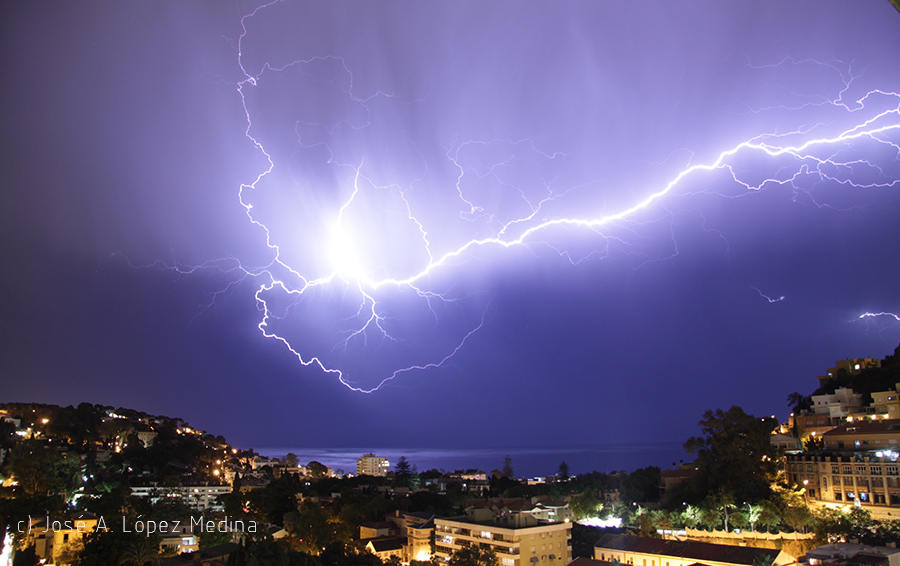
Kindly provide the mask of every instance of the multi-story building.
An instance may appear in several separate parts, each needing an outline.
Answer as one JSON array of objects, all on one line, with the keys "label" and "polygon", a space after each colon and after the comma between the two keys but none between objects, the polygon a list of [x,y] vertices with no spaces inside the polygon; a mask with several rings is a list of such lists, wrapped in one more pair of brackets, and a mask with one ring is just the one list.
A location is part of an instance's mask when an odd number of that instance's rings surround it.
[{"label": "multi-story building", "polygon": [[668,540],[646,537],[607,534],[594,546],[594,559],[609,562],[617,561],[622,565],[645,566],[688,566],[699,563],[709,566],[753,566],[757,564],[769,564],[773,566],[783,566],[797,562],[795,558],[781,550],[716,544],[687,540]]},{"label": "multi-story building", "polygon": [[866,411],[861,394],[854,393],[852,389],[846,388],[840,388],[831,394],[815,395],[811,397],[812,405],[810,409],[793,416],[797,426],[803,433],[821,435],[843,422],[849,417],[865,415]]},{"label": "multi-story building", "polygon": [[900,391],[900,384],[895,384],[894,390],[878,392],[872,392],[871,396],[873,400],[870,406],[871,413],[878,417],[890,419],[900,419],[900,394],[897,393]]},{"label": "multi-story building", "polygon": [[806,489],[806,497],[814,501],[832,506],[849,504],[863,506],[880,518],[900,518],[900,426],[900,420],[896,419],[847,422],[824,434],[823,439],[825,449],[818,452],[790,454],[786,456],[785,469],[788,481]]},{"label": "multi-story building", "polygon": [[398,510],[386,517],[387,521],[396,526],[400,536],[404,538],[403,561],[408,562],[412,560],[427,561],[431,558],[431,542],[434,531],[434,515],[429,513],[409,512],[403,512]]},{"label": "multi-story building", "polygon": [[469,545],[487,546],[493,549],[500,562],[500,566],[564,566],[572,560],[571,535],[572,522],[567,521],[554,523],[539,521],[530,515],[516,513],[497,517],[487,509],[477,509],[462,517],[434,518],[435,536],[435,556],[446,561],[455,552]]},{"label": "multi-story building", "polygon": [[179,499],[190,508],[197,511],[224,511],[224,506],[217,501],[218,497],[232,493],[232,487],[228,485],[196,485],[194,486],[176,486],[172,487],[150,486],[132,487],[131,495],[141,497],[150,497],[153,504],[165,498],[175,498]]},{"label": "multi-story building", "polygon": [[838,426],[822,435],[823,447],[826,451],[882,451],[891,449],[897,451],[900,440],[900,420],[894,419],[855,419]]},{"label": "multi-story building", "polygon": [[357,475],[363,475],[378,476],[382,477],[386,476],[390,465],[388,459],[384,457],[379,457],[374,454],[365,454],[357,460]]}]

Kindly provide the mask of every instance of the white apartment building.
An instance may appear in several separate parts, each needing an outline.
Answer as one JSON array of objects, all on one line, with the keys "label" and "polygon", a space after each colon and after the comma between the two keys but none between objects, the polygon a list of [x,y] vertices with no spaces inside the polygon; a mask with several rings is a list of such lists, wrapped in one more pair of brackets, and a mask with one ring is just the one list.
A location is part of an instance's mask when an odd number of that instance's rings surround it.
[{"label": "white apartment building", "polygon": [[382,477],[386,476],[390,466],[388,459],[384,457],[379,457],[374,454],[365,454],[357,460],[357,475],[363,475],[378,476]]},{"label": "white apartment building", "polygon": [[132,487],[131,495],[141,497],[150,497],[152,502],[156,503],[164,498],[177,498],[196,511],[221,511],[225,509],[216,499],[221,495],[226,495],[232,493],[232,487],[228,485],[197,485],[195,486],[175,486],[171,487],[151,486]]}]

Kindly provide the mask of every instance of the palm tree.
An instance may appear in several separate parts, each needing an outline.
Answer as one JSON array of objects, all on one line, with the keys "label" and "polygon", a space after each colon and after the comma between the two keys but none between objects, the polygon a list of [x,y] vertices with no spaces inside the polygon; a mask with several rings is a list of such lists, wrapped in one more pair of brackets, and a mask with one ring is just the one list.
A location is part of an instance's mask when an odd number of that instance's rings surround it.
[{"label": "palm tree", "polygon": [[124,554],[120,562],[121,565],[144,566],[148,563],[153,564],[158,564],[159,558],[159,548],[154,539],[148,538],[143,539],[131,545]]}]

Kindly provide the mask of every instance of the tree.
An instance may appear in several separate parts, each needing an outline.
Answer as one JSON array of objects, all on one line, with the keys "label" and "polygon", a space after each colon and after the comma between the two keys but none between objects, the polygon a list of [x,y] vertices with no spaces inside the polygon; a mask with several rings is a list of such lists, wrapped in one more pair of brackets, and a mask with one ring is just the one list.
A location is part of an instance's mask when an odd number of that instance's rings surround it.
[{"label": "tree", "polygon": [[505,478],[515,479],[515,474],[512,463],[512,459],[508,454],[504,459],[503,467],[502,468],[501,473]]},{"label": "tree", "polygon": [[811,452],[817,451],[824,450],[824,442],[822,436],[818,436],[808,435],[802,442],[802,446],[804,451]]},{"label": "tree", "polygon": [[452,554],[448,562],[449,566],[496,566],[497,562],[497,557],[492,547],[487,546],[467,545]]},{"label": "tree", "polygon": [[64,457],[41,441],[34,439],[28,439],[17,444],[10,452],[7,465],[11,475],[15,477],[20,487],[29,495],[47,492],[51,493],[65,491],[70,491],[75,487],[79,463],[78,459],[74,456]]},{"label": "tree", "polygon": [[120,562],[121,565],[143,566],[148,563],[157,564],[159,557],[159,544],[158,540],[147,537],[131,544],[125,552]]},{"label": "tree", "polygon": [[812,405],[812,401],[810,396],[805,396],[797,391],[788,395],[787,400],[788,404],[792,409],[795,414],[803,410],[809,409]]},{"label": "tree", "polygon": [[37,566],[41,563],[36,554],[36,547],[33,545],[24,549],[16,551],[13,557],[12,566]]},{"label": "tree", "polygon": [[628,474],[623,480],[620,489],[622,500],[631,503],[636,503],[656,502],[660,499],[661,472],[660,468],[655,466],[638,469]]},{"label": "tree", "polygon": [[760,520],[763,509],[760,505],[753,505],[747,504],[747,508],[746,519],[750,526],[751,531],[754,531],[756,523]]},{"label": "tree", "polygon": [[295,468],[298,464],[298,459],[295,453],[288,453],[283,460],[286,467]]},{"label": "tree", "polygon": [[310,476],[314,478],[321,478],[327,476],[327,467],[324,465],[316,461],[311,461],[307,466],[308,471]]},{"label": "tree", "polygon": [[569,478],[569,466],[564,460],[559,466],[557,477],[561,481],[567,481]]},{"label": "tree", "polygon": [[689,528],[696,528],[702,521],[702,512],[700,508],[689,504],[682,513],[682,522]]},{"label": "tree", "polygon": [[703,436],[690,438],[683,446],[687,452],[697,454],[698,473],[693,483],[701,488],[698,493],[702,498],[722,490],[732,494],[734,499],[753,502],[766,498],[770,493],[770,484],[777,472],[778,450],[770,444],[770,434],[778,424],[775,418],[758,418],[746,413],[740,407],[732,406],[727,412],[720,409],[707,411],[699,423]]},{"label": "tree", "polygon": [[569,501],[571,511],[577,520],[598,516],[602,503],[595,494],[595,490],[587,490],[582,494],[571,497]]},{"label": "tree", "polygon": [[404,483],[408,481],[411,475],[411,467],[408,460],[405,456],[400,456],[400,457],[395,465],[395,476],[400,482]]},{"label": "tree", "polygon": [[704,501],[706,507],[717,515],[723,523],[725,531],[729,532],[729,522],[731,515],[731,510],[736,508],[734,497],[732,493],[723,488],[719,488],[719,490],[709,495]]}]

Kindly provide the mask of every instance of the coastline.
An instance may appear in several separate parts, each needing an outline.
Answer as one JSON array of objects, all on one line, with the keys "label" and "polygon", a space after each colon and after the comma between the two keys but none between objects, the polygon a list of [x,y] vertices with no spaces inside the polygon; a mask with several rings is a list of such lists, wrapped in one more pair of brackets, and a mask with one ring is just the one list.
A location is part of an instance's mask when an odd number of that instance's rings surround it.
[{"label": "coastline", "polygon": [[531,478],[556,474],[561,463],[566,462],[572,475],[593,472],[631,471],[650,466],[658,466],[664,470],[676,466],[682,461],[690,461],[680,442],[657,442],[622,445],[605,445],[574,447],[502,448],[397,448],[377,447],[325,448],[269,447],[254,449],[260,454],[267,457],[283,457],[289,453],[295,454],[302,465],[315,460],[336,470],[342,470],[346,473],[355,473],[357,459],[364,454],[371,453],[388,458],[392,469],[399,457],[403,456],[421,472],[432,468],[450,471],[469,469],[478,469],[488,473],[495,469],[501,469],[506,455],[510,456],[516,476]]}]

